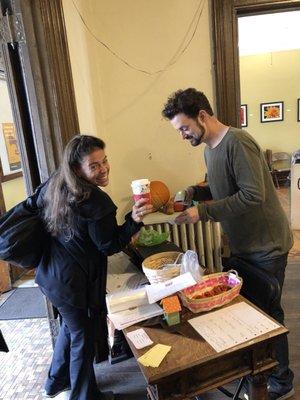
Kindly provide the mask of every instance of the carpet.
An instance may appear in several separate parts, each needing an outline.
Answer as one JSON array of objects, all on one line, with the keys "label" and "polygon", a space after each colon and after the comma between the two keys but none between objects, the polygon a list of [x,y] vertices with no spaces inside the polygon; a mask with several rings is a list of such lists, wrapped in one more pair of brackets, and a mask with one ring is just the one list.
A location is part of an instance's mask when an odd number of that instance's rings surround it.
[{"label": "carpet", "polygon": [[17,288],[0,307],[0,320],[26,319],[39,318],[45,318],[47,315],[46,310],[46,306],[45,301],[41,292],[38,287],[32,287],[30,288]]}]

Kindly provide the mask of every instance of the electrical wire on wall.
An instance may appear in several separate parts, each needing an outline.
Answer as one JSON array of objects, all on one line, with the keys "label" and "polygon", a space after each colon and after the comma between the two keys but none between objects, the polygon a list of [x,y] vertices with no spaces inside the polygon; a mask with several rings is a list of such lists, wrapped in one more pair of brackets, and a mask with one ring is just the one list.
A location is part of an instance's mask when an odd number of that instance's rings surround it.
[{"label": "electrical wire on wall", "polygon": [[197,8],[186,32],[182,39],[182,40],[174,54],[164,68],[152,72],[135,66],[124,58],[122,57],[113,50],[109,46],[96,36],[83,17],[74,0],[72,0],[74,6],[83,24],[91,36],[102,46],[108,51],[116,58],[128,67],[134,70],[150,76],[153,75],[159,74],[168,70],[172,66],[177,63],[181,56],[185,53],[196,34],[203,11],[205,3],[205,0],[200,0]]}]

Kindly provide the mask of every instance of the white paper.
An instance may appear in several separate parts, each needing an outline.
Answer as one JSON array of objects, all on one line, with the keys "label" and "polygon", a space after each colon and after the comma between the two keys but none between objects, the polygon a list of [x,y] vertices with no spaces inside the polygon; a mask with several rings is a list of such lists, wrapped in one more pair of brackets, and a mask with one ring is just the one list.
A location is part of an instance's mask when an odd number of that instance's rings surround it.
[{"label": "white paper", "polygon": [[140,273],[124,273],[120,274],[108,274],[107,277],[107,293],[110,293],[118,291],[123,291],[131,289],[136,289],[148,283],[148,279],[147,278],[144,274]]},{"label": "white paper", "polygon": [[133,272],[137,272],[139,271],[137,267],[131,262],[128,255],[123,252],[119,252],[108,257],[108,274],[121,274],[127,272],[131,273]]},{"label": "white paper", "polygon": [[165,297],[169,296],[185,288],[195,285],[196,282],[189,271],[172,279],[164,282],[159,283],[146,286],[146,289],[148,297],[149,303],[152,304],[160,300]]},{"label": "white paper", "polygon": [[153,342],[144,330],[144,329],[141,328],[127,333],[126,334],[126,335],[131,341],[137,349],[141,349],[150,345],[154,343]]},{"label": "white paper", "polygon": [[256,309],[245,302],[240,302],[240,303],[208,313],[192,319],[188,321],[198,333],[218,352],[220,352],[240,344],[246,342],[280,327],[280,325],[274,322]]},{"label": "white paper", "polygon": [[170,220],[169,218],[167,222],[171,225],[175,225],[175,221],[176,217],[171,217]]},{"label": "white paper", "polygon": [[149,282],[145,276],[130,260],[128,256],[125,253],[121,252],[108,257],[108,264],[107,285],[106,289],[108,293],[119,291],[123,291],[131,289],[136,289]]},{"label": "white paper", "polygon": [[116,329],[121,330],[127,327],[144,320],[163,314],[163,309],[156,304],[149,304],[134,308],[133,308],[115,313],[111,314],[108,314],[109,319],[112,321]]},{"label": "white paper", "polygon": [[106,295],[106,302],[109,315],[110,314],[129,309],[135,307],[148,304],[148,299],[146,290],[145,286],[141,288],[132,290],[114,292]]}]

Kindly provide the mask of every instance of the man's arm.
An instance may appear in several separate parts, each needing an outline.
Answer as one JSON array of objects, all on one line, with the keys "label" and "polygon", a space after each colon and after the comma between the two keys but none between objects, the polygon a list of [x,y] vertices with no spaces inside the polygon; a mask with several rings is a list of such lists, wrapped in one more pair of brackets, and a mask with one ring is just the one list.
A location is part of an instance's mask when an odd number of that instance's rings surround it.
[{"label": "man's arm", "polygon": [[199,201],[203,201],[212,200],[212,195],[210,190],[209,185],[200,186],[198,185],[194,185],[196,186],[191,186],[187,187],[185,191],[186,191],[185,200],[184,200],[186,204],[191,204],[192,200]]},{"label": "man's arm", "polygon": [[235,182],[238,189],[236,193],[221,200],[215,201],[210,204],[199,204],[198,208],[199,218],[204,221],[208,220],[221,221],[232,217],[236,217],[250,211],[261,204],[265,201],[265,185],[263,172],[264,164],[258,147],[252,142],[242,142],[238,141],[233,147],[231,157],[232,166]]},{"label": "man's arm", "polygon": [[198,201],[203,201],[212,200],[212,196],[209,185],[207,184],[208,185],[201,186],[197,185],[192,187],[194,190],[193,200]]},{"label": "man's arm", "polygon": [[194,223],[199,220],[208,221],[208,220],[219,221],[225,220],[229,218],[238,216],[248,212],[253,208],[259,206],[265,199],[265,187],[263,175],[263,164],[260,151],[254,143],[250,142],[237,142],[233,148],[231,156],[232,167],[236,185],[239,189],[236,193],[223,199],[209,203],[200,203],[198,206],[189,208],[179,215],[175,220],[176,224],[189,223]]}]

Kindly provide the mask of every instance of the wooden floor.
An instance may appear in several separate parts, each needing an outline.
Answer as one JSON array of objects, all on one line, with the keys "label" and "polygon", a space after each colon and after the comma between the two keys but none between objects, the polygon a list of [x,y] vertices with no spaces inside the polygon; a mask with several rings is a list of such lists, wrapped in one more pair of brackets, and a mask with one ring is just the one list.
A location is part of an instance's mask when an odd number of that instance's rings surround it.
[{"label": "wooden floor", "polygon": [[[0,327],[8,343],[10,349],[10,353],[0,353],[0,400],[18,400],[32,399],[39,400],[43,399],[42,391],[51,358],[52,351],[47,319],[0,321]],[[294,235],[295,243],[289,257],[283,297],[283,302],[286,313],[286,325],[290,331],[289,338],[291,367],[295,374],[295,387],[296,393],[293,399],[300,400],[300,279],[300,231],[295,231]],[[103,390],[112,390],[119,394],[118,400],[146,400],[144,379],[135,361],[131,359],[111,366],[107,363],[98,364],[95,369],[98,383]],[[287,189],[281,189],[278,193],[285,210],[289,215],[289,201]],[[217,391],[212,391],[200,397],[205,400],[220,400],[227,397]],[[68,399],[67,393],[56,396],[56,400]]]}]

